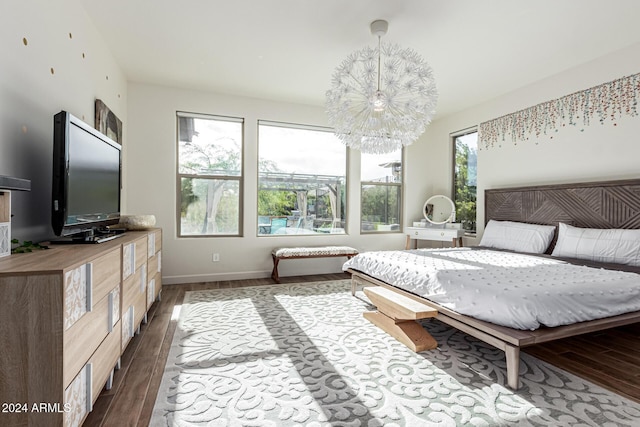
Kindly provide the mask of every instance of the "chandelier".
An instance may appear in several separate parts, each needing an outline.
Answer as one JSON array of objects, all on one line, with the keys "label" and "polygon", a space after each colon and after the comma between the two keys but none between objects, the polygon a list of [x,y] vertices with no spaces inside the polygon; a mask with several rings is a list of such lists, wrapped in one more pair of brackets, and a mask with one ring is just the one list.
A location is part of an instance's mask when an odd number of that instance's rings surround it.
[{"label": "chandelier", "polygon": [[388,21],[376,20],[370,26],[372,35],[378,36],[378,49],[368,47],[350,54],[336,69],[333,75],[331,89],[326,92],[326,105],[329,123],[334,129],[336,135],[346,146],[359,150],[364,153],[381,154],[393,152],[414,142],[424,131],[434,115],[438,96],[432,69],[416,52],[410,49],[402,49],[397,45],[382,43],[380,38],[387,33]]}]

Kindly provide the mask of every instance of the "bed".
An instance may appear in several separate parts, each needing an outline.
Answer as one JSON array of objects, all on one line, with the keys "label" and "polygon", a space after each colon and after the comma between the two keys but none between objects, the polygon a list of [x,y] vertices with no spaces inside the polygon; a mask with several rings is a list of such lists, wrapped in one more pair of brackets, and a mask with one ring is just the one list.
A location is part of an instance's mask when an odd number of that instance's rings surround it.
[{"label": "bed", "polygon": [[[457,286],[457,290],[434,292],[432,287],[427,299],[420,296],[420,285],[412,287],[412,282],[418,283],[421,272],[406,259],[401,267],[388,267],[385,273],[370,267],[380,261],[375,259],[366,260],[368,256],[381,256],[382,252],[362,253],[345,264],[345,270],[352,273],[352,286],[382,286],[437,309],[437,319],[504,351],[506,356],[508,386],[515,390],[519,387],[519,373],[520,349],[526,346],[633,323],[640,322],[640,266],[628,263],[625,256],[640,257],[636,239],[640,236],[640,180],[632,180],[495,189],[485,190],[485,224],[530,224],[554,226],[548,238],[548,249],[541,255],[514,253],[498,248],[458,248],[433,251],[438,261],[426,263],[448,266],[449,257],[472,257],[461,261],[467,265],[476,265],[477,258],[496,251],[499,257],[489,263],[510,263],[509,258],[501,259],[501,252],[506,257],[516,257],[521,262],[539,264],[552,271],[559,264],[566,264],[571,269],[588,269],[584,280],[589,279],[589,271],[593,271],[594,287],[587,289],[573,289],[565,294],[565,298],[578,298],[580,293],[588,294],[583,304],[601,312],[592,320],[583,320],[581,307],[575,307],[575,312],[555,322],[541,316],[538,322],[520,318],[513,326],[508,320],[482,320],[483,307],[492,307],[491,300],[478,298],[475,309],[464,315],[451,302],[463,292],[455,276],[445,276],[445,281]],[[615,254],[594,260],[577,260],[563,256],[572,242],[567,232],[580,231],[583,242],[595,232],[614,229],[626,238],[631,235],[633,247],[629,248],[626,241],[621,240],[622,256]],[[387,251],[397,257],[421,257],[424,253],[415,251]],[[553,286],[566,290],[566,281],[571,282],[572,271],[565,280],[555,275]],[[527,282],[520,276],[512,275],[513,285],[525,287]],[[600,293],[613,295],[613,299],[604,303],[597,299]],[[554,305],[554,295],[546,297],[551,298],[541,304]],[[598,282],[600,275],[606,273],[605,285]],[[621,282],[608,282],[608,278],[614,276]],[[489,273],[487,286],[496,278]],[[552,311],[569,311],[554,306]],[[561,239],[558,243],[558,229],[562,229]],[[540,293],[553,292],[545,287]]]}]

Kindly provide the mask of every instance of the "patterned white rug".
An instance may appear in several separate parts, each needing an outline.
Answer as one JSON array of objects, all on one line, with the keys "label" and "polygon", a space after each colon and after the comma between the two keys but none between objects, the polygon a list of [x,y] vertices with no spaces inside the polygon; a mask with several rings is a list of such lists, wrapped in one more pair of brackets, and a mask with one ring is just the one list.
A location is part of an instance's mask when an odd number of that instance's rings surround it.
[{"label": "patterned white rug", "polygon": [[436,350],[414,353],[363,318],[361,313],[372,309],[362,291],[352,298],[348,280],[276,285],[187,293],[151,420],[152,426],[428,426],[639,426],[640,405],[524,354],[521,363],[521,389],[515,392],[507,388],[504,353],[434,320],[423,322],[440,345]]}]

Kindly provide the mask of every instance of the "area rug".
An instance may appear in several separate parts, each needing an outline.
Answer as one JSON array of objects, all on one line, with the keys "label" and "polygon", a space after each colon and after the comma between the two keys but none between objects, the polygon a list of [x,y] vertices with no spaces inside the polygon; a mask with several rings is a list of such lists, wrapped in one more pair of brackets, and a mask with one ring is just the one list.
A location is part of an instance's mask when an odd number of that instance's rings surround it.
[{"label": "area rug", "polygon": [[506,387],[506,370],[504,353],[435,320],[422,323],[440,344],[436,350],[414,353],[363,318],[362,313],[373,308],[361,291],[353,298],[348,280],[276,285],[219,290],[187,292],[151,419],[151,426],[399,426],[638,426],[640,422],[640,405],[522,353],[520,390],[514,391]]}]

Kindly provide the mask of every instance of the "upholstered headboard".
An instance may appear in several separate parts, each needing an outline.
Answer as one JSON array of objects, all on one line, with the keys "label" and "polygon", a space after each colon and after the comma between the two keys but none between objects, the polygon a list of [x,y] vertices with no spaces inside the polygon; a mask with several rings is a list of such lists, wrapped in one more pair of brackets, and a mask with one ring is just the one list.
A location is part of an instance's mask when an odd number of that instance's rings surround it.
[{"label": "upholstered headboard", "polygon": [[549,185],[485,190],[485,225],[490,219],[554,225],[561,222],[578,227],[640,229],[640,179],[629,180],[570,184]]}]

